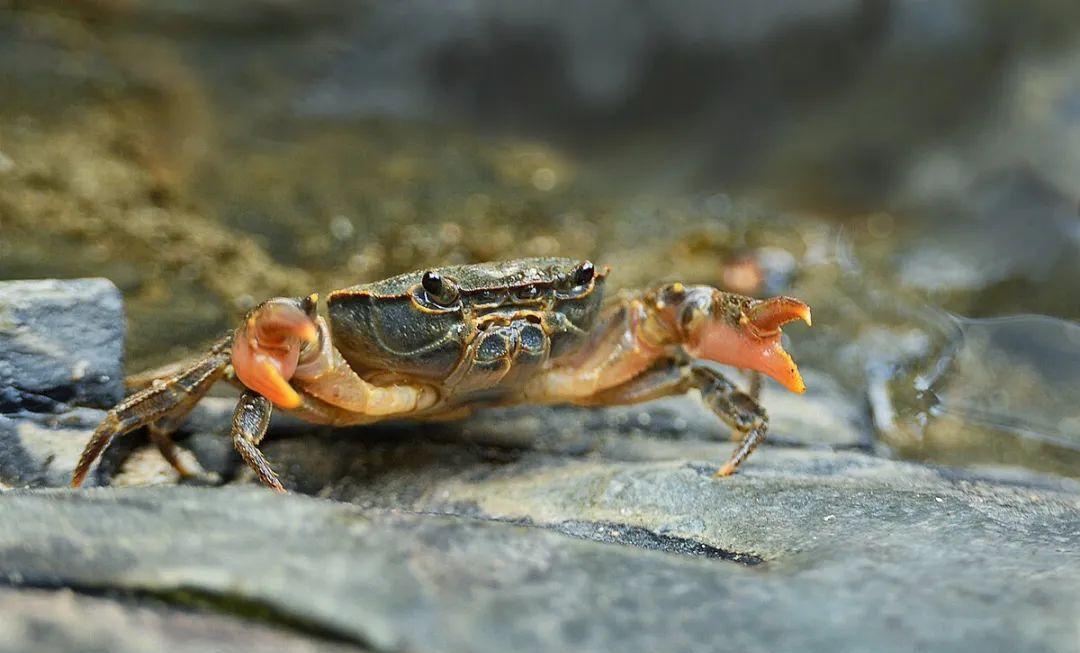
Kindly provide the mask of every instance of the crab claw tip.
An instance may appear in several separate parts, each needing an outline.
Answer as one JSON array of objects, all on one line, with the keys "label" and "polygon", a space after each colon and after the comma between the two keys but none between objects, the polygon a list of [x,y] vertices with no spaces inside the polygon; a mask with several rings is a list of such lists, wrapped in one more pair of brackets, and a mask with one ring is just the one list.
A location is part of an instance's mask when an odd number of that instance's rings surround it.
[{"label": "crab claw tip", "polygon": [[284,378],[277,366],[268,361],[263,361],[258,367],[258,387],[254,389],[268,399],[274,404],[285,409],[294,409],[302,403],[301,397]]},{"label": "crab claw tip", "polygon": [[792,321],[801,319],[809,326],[812,322],[810,307],[802,301],[788,297],[775,297],[752,304],[747,311],[747,316],[753,326],[762,332],[771,332],[779,329],[782,325]]},{"label": "crab claw tip", "polygon": [[791,392],[801,394],[806,391],[806,386],[796,364],[782,346],[780,327],[790,321],[801,319],[809,325],[812,319],[809,307],[801,301],[786,297],[777,297],[771,299],[753,302],[743,310],[743,317],[737,324],[721,320],[705,321],[691,334],[684,346],[691,355],[742,368],[758,371],[774,379]]}]

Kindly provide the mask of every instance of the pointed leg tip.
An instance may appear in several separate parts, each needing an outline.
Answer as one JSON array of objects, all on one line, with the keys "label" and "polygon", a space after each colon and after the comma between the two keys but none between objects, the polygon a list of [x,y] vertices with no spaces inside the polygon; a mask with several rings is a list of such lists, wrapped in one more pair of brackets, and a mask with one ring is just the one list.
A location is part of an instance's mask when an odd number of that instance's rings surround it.
[{"label": "pointed leg tip", "polygon": [[716,478],[726,477],[734,474],[736,470],[736,466],[730,463],[726,463],[714,473],[713,477]]}]

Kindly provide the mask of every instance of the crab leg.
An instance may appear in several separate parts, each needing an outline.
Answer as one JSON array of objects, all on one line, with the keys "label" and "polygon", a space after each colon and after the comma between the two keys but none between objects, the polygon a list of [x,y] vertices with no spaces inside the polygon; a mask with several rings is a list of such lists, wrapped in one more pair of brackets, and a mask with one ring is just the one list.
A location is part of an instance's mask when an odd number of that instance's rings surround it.
[{"label": "crab leg", "polygon": [[151,440],[168,463],[183,477],[197,476],[201,470],[191,468],[179,457],[178,448],[171,436],[183,423],[190,411],[197,402],[198,398],[194,397],[183,403],[166,416],[148,425],[148,433]]},{"label": "crab leg", "polygon": [[590,405],[621,405],[638,403],[669,396],[681,395],[692,389],[698,390],[705,405],[732,429],[739,446],[726,463],[716,472],[716,476],[731,475],[764,439],[768,428],[767,412],[750,395],[741,391],[729,380],[715,370],[674,358],[666,358],[658,361],[650,368],[627,383],[608,389],[575,403]]},{"label": "crab leg", "polygon": [[[784,297],[756,300],[705,286],[686,286],[676,282],[645,293],[624,295],[606,312],[591,341],[574,358],[559,362],[558,366],[533,380],[525,389],[526,396],[533,401],[566,402],[591,405],[633,403],[698,388],[706,405],[740,435],[740,447],[717,474],[723,476],[733,473],[766,436],[768,418],[755,399],[760,390],[760,373],[772,377],[794,393],[806,390],[796,365],[782,347],[780,326],[798,318],[810,323],[810,309],[800,301]],[[701,358],[750,370],[750,395],[741,391],[723,376],[707,367],[673,362],[686,357]]]},{"label": "crab leg", "polygon": [[243,459],[256,473],[263,483],[279,492],[286,491],[264,455],[257,446],[265,435],[274,405],[266,398],[250,390],[246,390],[241,396],[233,415],[231,433],[231,438],[235,448]]},{"label": "crab leg", "polygon": [[170,417],[179,409],[184,410],[201,398],[218,379],[224,374],[229,363],[229,347],[232,341],[230,336],[217,342],[208,353],[171,378],[160,380],[128,397],[107,413],[106,417],[97,428],[81,455],[73,473],[71,487],[80,487],[90,468],[114,437],[121,436],[148,424]]}]

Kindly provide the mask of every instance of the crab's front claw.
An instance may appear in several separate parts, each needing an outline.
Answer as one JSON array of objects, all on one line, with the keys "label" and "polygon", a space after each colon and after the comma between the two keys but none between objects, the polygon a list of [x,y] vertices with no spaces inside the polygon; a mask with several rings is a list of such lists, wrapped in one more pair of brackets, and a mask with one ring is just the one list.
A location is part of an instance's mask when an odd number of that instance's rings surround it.
[{"label": "crab's front claw", "polygon": [[279,407],[290,409],[300,406],[301,398],[289,382],[296,370],[301,352],[309,348],[318,346],[319,332],[315,317],[315,296],[302,299],[278,298],[269,300],[254,309],[233,337],[232,364],[237,377],[247,387],[265,397]]},{"label": "crab's front claw", "polygon": [[780,327],[788,322],[800,319],[811,325],[810,309],[804,302],[788,297],[778,297],[765,300],[751,300],[714,291],[706,309],[700,304],[696,314],[687,319],[684,347],[691,355],[728,365],[758,371],[776,380],[789,390],[796,393],[805,393],[805,384],[793,359],[782,347]]},{"label": "crab's front claw", "polygon": [[759,333],[766,335],[779,330],[782,325],[797,320],[803,320],[808,326],[812,325],[810,307],[803,302],[793,298],[781,296],[765,300],[753,301],[745,312],[751,324]]}]

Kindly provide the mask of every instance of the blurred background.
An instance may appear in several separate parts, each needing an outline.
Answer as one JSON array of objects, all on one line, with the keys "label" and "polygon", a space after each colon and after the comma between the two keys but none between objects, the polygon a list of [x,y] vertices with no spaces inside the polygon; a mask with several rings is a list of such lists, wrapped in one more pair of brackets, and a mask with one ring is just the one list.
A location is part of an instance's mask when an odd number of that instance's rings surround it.
[{"label": "blurred background", "polygon": [[615,286],[636,287],[673,279],[706,283],[753,295],[792,294],[813,305],[814,328],[790,328],[790,351],[817,380],[860,402],[881,451],[953,464],[1006,463],[1080,477],[1080,4],[1072,0],[597,0],[588,3],[445,0],[346,3],[328,0],[106,0],[70,2],[0,1],[0,278],[108,276],[127,298],[129,371],[184,357],[226,329],[252,304],[271,295],[324,291],[431,265],[536,255],[586,257],[612,266]]}]

